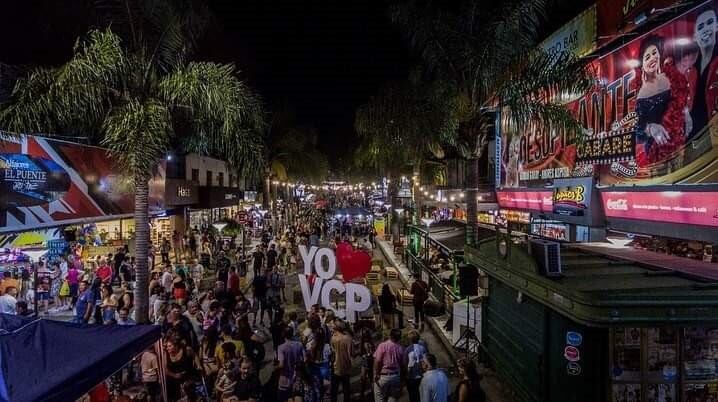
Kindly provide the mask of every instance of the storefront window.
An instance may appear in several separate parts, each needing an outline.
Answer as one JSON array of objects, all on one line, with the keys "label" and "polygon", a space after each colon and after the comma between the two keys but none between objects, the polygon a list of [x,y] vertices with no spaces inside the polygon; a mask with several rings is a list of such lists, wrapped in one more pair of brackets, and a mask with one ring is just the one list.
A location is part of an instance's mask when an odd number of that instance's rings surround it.
[{"label": "storefront window", "polygon": [[[684,377],[686,381],[714,381],[718,380],[718,328],[690,327],[685,329],[683,348],[684,358]],[[718,387],[718,382],[714,382],[713,385]]]},{"label": "storefront window", "polygon": [[612,378],[617,381],[640,381],[641,375],[641,330],[638,328],[615,328],[613,335],[613,357]]},{"label": "storefront window", "polygon": [[645,330],[646,334],[647,376],[649,380],[659,382],[666,381],[670,382],[675,381],[677,374],[677,342],[676,328],[649,328]]},{"label": "storefront window", "polygon": [[611,401],[618,402],[718,402],[718,328],[702,327],[690,327],[682,329],[674,327],[663,327],[659,328],[615,328],[611,330],[611,376],[613,383],[611,389]]}]

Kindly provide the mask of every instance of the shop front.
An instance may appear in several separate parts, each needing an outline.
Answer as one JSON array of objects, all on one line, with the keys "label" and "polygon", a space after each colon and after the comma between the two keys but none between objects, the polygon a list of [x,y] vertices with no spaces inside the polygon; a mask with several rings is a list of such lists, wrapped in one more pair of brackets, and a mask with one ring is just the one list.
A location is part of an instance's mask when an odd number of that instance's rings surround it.
[{"label": "shop front", "polygon": [[242,191],[238,188],[230,187],[199,186],[199,202],[197,208],[189,211],[189,221],[192,228],[204,229],[209,227],[215,222],[226,219],[238,220],[240,211],[244,210],[239,206],[243,199]]},{"label": "shop front", "polygon": [[541,274],[540,266],[524,247],[509,243],[503,253],[500,234],[491,239],[485,238],[479,246],[465,248],[465,258],[489,276],[487,294],[482,306],[482,350],[497,373],[514,391],[518,400],[540,402],[672,401],[701,402],[714,401],[718,395],[718,292],[715,286],[677,273],[668,274],[631,261],[611,259],[599,254],[588,253],[569,244],[561,247],[561,279],[549,278]]}]

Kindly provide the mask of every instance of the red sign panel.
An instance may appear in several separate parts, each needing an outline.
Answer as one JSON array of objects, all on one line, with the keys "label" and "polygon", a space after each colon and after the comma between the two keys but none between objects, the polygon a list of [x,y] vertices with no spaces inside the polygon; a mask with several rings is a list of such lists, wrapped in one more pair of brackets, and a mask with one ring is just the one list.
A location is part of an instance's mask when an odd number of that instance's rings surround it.
[{"label": "red sign panel", "polygon": [[[106,149],[32,136],[26,136],[15,140],[0,141],[0,232],[9,232],[64,225],[90,220],[107,220],[115,217],[132,215],[134,211],[134,194],[127,177],[116,170]],[[164,176],[160,167],[160,175],[150,183],[150,214],[165,212],[162,199],[164,188]]]},{"label": "red sign panel", "polygon": [[545,127],[538,123],[518,132],[504,126],[501,135],[501,187],[541,186],[558,178],[598,176],[601,185],[630,184],[718,183],[718,169],[710,165],[718,156],[718,146],[709,126],[717,124],[713,118],[718,112],[718,0],[713,0],[686,13],[594,61],[592,67],[598,77],[598,85],[567,106],[584,128],[581,132]]},{"label": "red sign panel", "polygon": [[630,192],[606,191],[600,193],[606,217],[611,218],[619,218],[709,226],[718,226],[718,192],[683,192],[675,191],[653,192]]},{"label": "red sign panel", "polygon": [[503,208],[532,210],[544,212],[552,212],[553,206],[552,191],[497,191],[498,205]]}]

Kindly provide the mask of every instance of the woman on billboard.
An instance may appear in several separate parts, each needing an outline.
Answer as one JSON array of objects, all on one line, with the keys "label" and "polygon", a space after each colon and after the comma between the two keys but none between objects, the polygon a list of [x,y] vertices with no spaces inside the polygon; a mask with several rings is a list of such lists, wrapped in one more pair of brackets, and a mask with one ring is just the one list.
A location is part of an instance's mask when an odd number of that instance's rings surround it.
[{"label": "woman on billboard", "polygon": [[639,54],[639,66],[633,83],[638,90],[635,110],[638,120],[636,127],[636,161],[639,167],[644,167],[656,163],[661,162],[683,146],[686,136],[686,116],[688,96],[689,92],[686,77],[677,70],[672,61],[664,59],[663,53],[664,47],[664,39],[657,35],[648,35],[641,43]]}]

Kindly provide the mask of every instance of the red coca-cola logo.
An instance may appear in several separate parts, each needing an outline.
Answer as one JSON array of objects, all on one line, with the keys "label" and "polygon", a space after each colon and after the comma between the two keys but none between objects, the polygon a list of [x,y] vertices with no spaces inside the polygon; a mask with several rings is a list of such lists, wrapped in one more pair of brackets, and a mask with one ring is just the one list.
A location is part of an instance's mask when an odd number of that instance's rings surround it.
[{"label": "red coca-cola logo", "polygon": [[576,362],[580,360],[580,353],[578,349],[576,347],[572,346],[566,346],[564,350],[564,356],[568,361],[572,362]]}]

